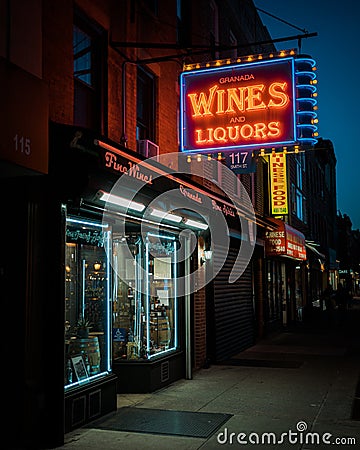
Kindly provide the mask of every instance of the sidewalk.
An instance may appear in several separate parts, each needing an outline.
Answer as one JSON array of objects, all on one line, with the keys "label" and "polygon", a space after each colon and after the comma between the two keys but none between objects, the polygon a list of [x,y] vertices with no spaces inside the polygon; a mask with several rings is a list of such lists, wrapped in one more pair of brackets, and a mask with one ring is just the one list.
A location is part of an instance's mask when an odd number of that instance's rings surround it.
[{"label": "sidewalk", "polygon": [[[360,448],[360,420],[352,420],[352,411],[360,373],[360,331],[359,302],[355,302],[354,310],[350,310],[347,323],[330,330],[325,324],[301,327],[295,330],[273,335],[235,357],[224,365],[215,365],[195,373],[192,380],[181,380],[166,388],[150,394],[118,395],[118,408],[136,408],[140,414],[143,409],[175,411],[190,411],[200,413],[225,413],[232,416],[208,438],[188,437],[177,435],[102,430],[98,428],[83,428],[66,435],[64,449],[101,449],[105,450],[134,449],[182,449],[257,448],[312,449],[329,448],[329,445],[306,442],[306,431],[314,433],[322,439],[324,433],[332,433],[327,438],[333,442],[337,438],[356,438],[356,445],[334,445],[340,448]],[[254,444],[258,435],[260,440],[263,433],[275,433],[277,440],[283,435],[284,443],[271,444],[265,439],[266,445]],[[289,443],[288,434],[289,430],[298,435],[292,435],[293,444]],[[248,444],[241,444],[235,438],[240,434],[239,440]],[[232,444],[230,438],[230,433],[235,433]]]}]

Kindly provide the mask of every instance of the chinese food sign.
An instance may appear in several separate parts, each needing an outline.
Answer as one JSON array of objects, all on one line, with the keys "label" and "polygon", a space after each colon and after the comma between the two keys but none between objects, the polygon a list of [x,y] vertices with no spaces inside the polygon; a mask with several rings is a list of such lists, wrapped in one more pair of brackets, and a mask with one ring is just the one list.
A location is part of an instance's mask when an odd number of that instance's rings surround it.
[{"label": "chinese food sign", "polygon": [[265,248],[267,256],[287,256],[299,260],[306,260],[305,236],[299,231],[280,220],[276,220],[277,229],[273,231],[266,231]]},{"label": "chinese food sign", "polygon": [[270,190],[271,212],[272,215],[284,215],[288,214],[288,194],[287,181],[286,158],[286,153],[275,153],[270,156]]}]

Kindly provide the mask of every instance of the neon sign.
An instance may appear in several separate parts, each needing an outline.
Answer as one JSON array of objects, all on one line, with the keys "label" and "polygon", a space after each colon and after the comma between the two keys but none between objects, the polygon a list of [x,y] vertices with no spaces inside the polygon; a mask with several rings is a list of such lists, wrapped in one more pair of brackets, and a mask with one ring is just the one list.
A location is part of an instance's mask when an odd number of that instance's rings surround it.
[{"label": "neon sign", "polygon": [[267,146],[286,145],[293,144],[296,140],[295,107],[294,59],[290,57],[277,60],[266,61],[186,72],[181,74],[181,150],[187,152],[195,151],[200,152],[233,150],[240,148],[257,148]]},{"label": "neon sign", "polygon": [[270,156],[270,174],[271,194],[270,192],[271,200],[271,211],[272,215],[284,215],[288,214],[288,205],[287,182],[286,159],[286,153],[276,153]]}]

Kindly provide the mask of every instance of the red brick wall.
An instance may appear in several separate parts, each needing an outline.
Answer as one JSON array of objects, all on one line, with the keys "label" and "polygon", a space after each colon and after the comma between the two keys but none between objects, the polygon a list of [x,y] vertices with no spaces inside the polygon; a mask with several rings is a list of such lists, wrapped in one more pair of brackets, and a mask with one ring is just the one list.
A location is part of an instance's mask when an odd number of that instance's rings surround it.
[{"label": "red brick wall", "polygon": [[194,296],[194,369],[199,369],[203,367],[205,363],[206,359],[206,305],[205,288],[203,288],[196,292]]},{"label": "red brick wall", "polygon": [[70,0],[62,0],[64,1],[43,2],[43,79],[48,82],[49,88],[49,118],[54,121],[66,124],[73,124],[73,56],[72,45],[73,19],[73,2]]},{"label": "red brick wall", "polygon": [[[193,309],[194,313],[194,356],[194,368],[199,369],[203,367],[206,359],[206,293],[205,286],[194,293],[194,305]],[[198,280],[199,286],[203,284],[205,275],[206,265],[198,268],[197,273]]]}]

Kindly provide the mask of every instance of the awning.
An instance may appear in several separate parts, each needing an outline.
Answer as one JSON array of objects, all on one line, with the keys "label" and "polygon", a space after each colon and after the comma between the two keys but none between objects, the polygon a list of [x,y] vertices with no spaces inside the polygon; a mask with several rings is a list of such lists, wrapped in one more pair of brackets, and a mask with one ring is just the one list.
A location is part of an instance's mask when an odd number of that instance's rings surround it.
[{"label": "awning", "polygon": [[306,243],[305,245],[307,249],[309,249],[315,256],[321,260],[321,262],[325,262],[326,258],[326,256],[320,252],[314,247],[310,244]]},{"label": "awning", "polygon": [[296,260],[306,260],[305,236],[299,231],[279,219],[271,219],[276,225],[276,230],[266,232],[265,239],[265,251],[267,256],[282,256],[289,257]]}]

